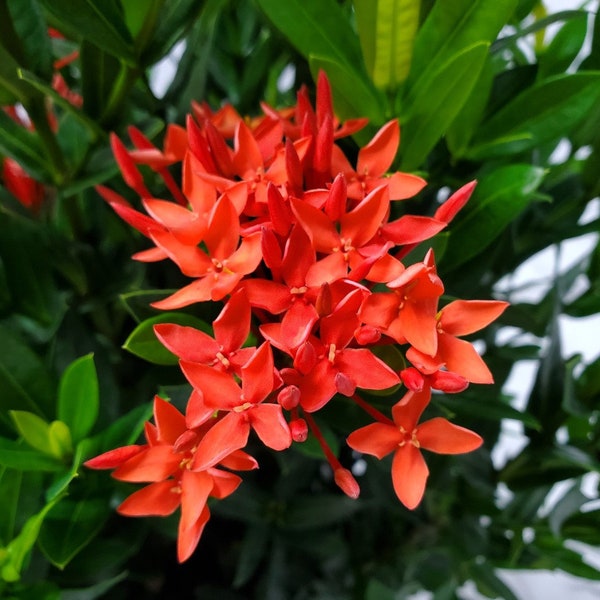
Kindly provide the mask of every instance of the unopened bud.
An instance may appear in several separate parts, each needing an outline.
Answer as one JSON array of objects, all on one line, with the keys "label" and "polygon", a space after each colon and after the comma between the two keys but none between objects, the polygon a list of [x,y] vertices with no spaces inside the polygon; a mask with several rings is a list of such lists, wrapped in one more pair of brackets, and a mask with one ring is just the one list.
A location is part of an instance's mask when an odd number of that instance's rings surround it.
[{"label": "unopened bud", "polygon": [[355,331],[355,338],[360,345],[364,345],[375,344],[380,340],[381,336],[381,331],[375,327],[368,325],[364,325]]},{"label": "unopened bud", "polygon": [[289,422],[289,426],[291,434],[293,441],[298,442],[305,442],[308,436],[308,426],[305,420],[301,418],[293,420]]},{"label": "unopened bud", "polygon": [[308,341],[303,343],[299,346],[294,359],[294,366],[300,373],[305,374],[309,373],[313,368],[317,361],[317,355],[314,346]]},{"label": "unopened bud", "polygon": [[360,494],[360,488],[356,480],[350,471],[347,469],[340,467],[334,470],[334,479],[339,488],[348,496],[353,499],[357,499]]},{"label": "unopened bud", "polygon": [[336,390],[341,394],[350,397],[355,393],[356,389],[356,385],[353,380],[344,373],[338,372],[335,376],[335,382]]},{"label": "unopened bud", "polygon": [[400,372],[400,376],[403,383],[409,390],[416,392],[422,391],[424,384],[424,377],[415,367],[410,367],[405,369]]},{"label": "unopened bud", "polygon": [[286,410],[291,410],[298,406],[300,399],[300,389],[295,385],[287,385],[280,391],[277,397],[278,403]]},{"label": "unopened bud", "polygon": [[440,370],[433,373],[430,377],[430,383],[432,388],[448,393],[459,393],[465,390],[469,385],[468,380],[456,373],[448,371],[442,371]]}]

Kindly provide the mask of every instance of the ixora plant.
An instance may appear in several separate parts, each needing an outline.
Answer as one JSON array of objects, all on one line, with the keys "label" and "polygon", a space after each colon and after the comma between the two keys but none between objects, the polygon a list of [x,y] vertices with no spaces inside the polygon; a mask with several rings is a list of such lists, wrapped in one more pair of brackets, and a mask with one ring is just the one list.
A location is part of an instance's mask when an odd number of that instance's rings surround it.
[{"label": "ixora plant", "polygon": [[[354,450],[381,458],[393,453],[391,474],[396,497],[410,510],[421,502],[429,472],[421,450],[456,455],[478,449],[482,437],[440,416],[419,422],[435,390],[457,394],[473,383],[492,383],[491,373],[471,343],[459,338],[484,328],[505,310],[507,302],[488,300],[457,300],[438,306],[445,287],[437,273],[432,249],[420,260],[404,261],[413,248],[443,230],[468,200],[476,182],[465,185],[443,203],[432,218],[405,214],[395,219],[396,204],[415,195],[427,184],[420,176],[399,172],[387,175],[399,147],[400,131],[397,120],[388,121],[358,153],[354,167],[336,141],[364,127],[364,119],[340,123],[334,114],[330,87],[325,73],[319,73],[315,109],[302,89],[295,107],[280,112],[264,105],[264,116],[246,122],[229,105],[214,113],[198,104],[185,129],[171,125],[161,152],[138,129],[129,129],[135,149],[129,151],[115,135],[111,145],[126,183],[140,195],[146,215],[105,186],[97,190],[120,216],[155,244],[133,257],[145,263],[168,259],[193,281],[153,305],[168,311],[208,301],[222,307],[209,332],[190,326],[162,322],[153,328],[160,342],[179,359],[180,368],[193,388],[184,413],[157,395],[154,401],[154,423],[145,423],[145,442],[113,449],[84,463],[93,469],[113,469],[116,480],[148,484],[122,501],[117,510],[127,516],[168,516],[180,507],[177,550],[179,562],[191,556],[210,517],[209,498],[222,499],[233,493],[243,480],[236,472],[258,468],[258,462],[245,451],[251,431],[271,450],[282,451],[312,435],[319,442],[338,486],[353,500],[360,495],[359,483],[333,453],[315,421],[315,415],[337,395],[357,404],[372,422],[349,433],[346,443]],[[173,198],[157,199],[148,191],[138,167],[142,163],[161,175]],[[182,186],[177,184],[166,169],[181,164]],[[384,413],[371,404],[372,392],[387,405]]]}]

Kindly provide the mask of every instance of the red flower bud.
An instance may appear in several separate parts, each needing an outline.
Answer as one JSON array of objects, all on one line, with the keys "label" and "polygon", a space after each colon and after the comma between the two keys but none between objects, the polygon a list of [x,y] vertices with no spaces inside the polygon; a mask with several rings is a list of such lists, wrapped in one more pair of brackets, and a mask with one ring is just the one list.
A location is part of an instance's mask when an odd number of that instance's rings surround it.
[{"label": "red flower bud", "polygon": [[448,393],[458,393],[463,391],[469,386],[469,381],[460,375],[449,371],[442,371],[440,370],[433,373],[430,377],[430,383],[432,388]]},{"label": "red flower bud", "polygon": [[422,391],[424,384],[424,377],[417,369],[413,367],[409,367],[401,371],[400,374],[402,381],[407,388],[412,391],[418,392]]},{"label": "red flower bud", "polygon": [[278,393],[277,400],[280,405],[286,410],[291,410],[297,407],[299,403],[300,399],[300,389],[295,385],[287,385]]},{"label": "red flower bud", "polygon": [[350,471],[347,469],[341,467],[334,470],[334,479],[339,488],[348,496],[353,499],[357,499],[360,494],[360,488],[356,480]]},{"label": "red flower bud", "polygon": [[298,442],[303,442],[307,440],[308,434],[308,426],[305,420],[300,418],[290,421],[289,426],[291,434],[293,441]]}]

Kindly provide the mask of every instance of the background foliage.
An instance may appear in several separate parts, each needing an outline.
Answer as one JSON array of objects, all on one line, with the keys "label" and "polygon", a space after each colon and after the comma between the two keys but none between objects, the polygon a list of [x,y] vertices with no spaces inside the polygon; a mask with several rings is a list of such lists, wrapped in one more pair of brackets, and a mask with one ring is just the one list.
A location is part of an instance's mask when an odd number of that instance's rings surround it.
[{"label": "background foliage", "polygon": [[[27,188],[39,201],[29,208],[19,201],[5,169],[0,201],[0,596],[10,598],[170,597],[175,581],[181,597],[264,598],[403,598],[418,590],[430,590],[436,600],[453,599],[464,581],[473,581],[482,595],[510,599],[517,597],[497,575],[497,569],[558,569],[596,581],[600,576],[566,541],[600,544],[597,498],[599,455],[600,356],[590,362],[563,354],[558,316],[587,317],[600,310],[600,250],[598,245],[571,270],[556,273],[540,302],[522,301],[522,290],[511,287],[511,274],[536,252],[600,228],[597,213],[589,212],[600,189],[600,21],[585,7],[549,15],[536,0],[377,0],[287,0],[171,0],[0,0],[0,154],[19,163],[31,179]],[[403,137],[396,167],[424,175],[429,184],[406,211],[430,215],[448,192],[475,178],[479,183],[468,207],[433,243],[448,297],[508,299],[513,304],[480,341],[496,385],[472,387],[458,399],[437,396],[436,408],[485,436],[485,448],[466,456],[431,460],[431,482],[423,505],[413,513],[401,508],[392,492],[386,466],[367,459],[358,502],[343,497],[333,487],[314,444],[274,456],[255,449],[262,469],[246,479],[238,493],[218,505],[196,554],[184,567],[175,565],[173,522],[118,518],[113,508],[131,489],[80,465],[89,456],[137,440],[157,390],[180,403],[189,391],[169,356],[160,355],[148,332],[158,313],[148,306],[159,290],[178,286],[176,275],[160,266],[150,269],[129,260],[142,242],[102,201],[92,187],[104,182],[128,196],[110,151],[108,134],[134,124],[159,144],[167,122],[183,124],[193,99],[216,107],[228,100],[242,113],[257,113],[261,99],[276,107],[292,104],[300,83],[313,88],[318,69],[328,72],[339,117],[370,117],[366,139],[391,117],[399,117]],[[522,359],[537,362],[536,381],[523,406],[516,407],[502,389],[512,369]],[[520,422],[527,444],[505,465],[491,460],[505,420]],[[160,98],[152,90],[149,71],[176,46],[184,49],[174,79]],[[336,422],[324,415],[322,426],[334,442],[354,416],[335,405]],[[294,75],[293,87],[282,85],[282,72]]]}]

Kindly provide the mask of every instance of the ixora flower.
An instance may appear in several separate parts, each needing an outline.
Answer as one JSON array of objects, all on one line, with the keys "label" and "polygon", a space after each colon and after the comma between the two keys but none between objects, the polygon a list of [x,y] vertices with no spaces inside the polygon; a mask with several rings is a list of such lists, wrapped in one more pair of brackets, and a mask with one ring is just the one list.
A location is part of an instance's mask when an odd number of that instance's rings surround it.
[{"label": "ixora flower", "polygon": [[[393,452],[392,477],[397,496],[409,509],[419,505],[429,473],[420,450],[454,454],[474,450],[483,442],[477,434],[438,417],[419,424],[419,419],[431,399],[430,389],[456,394],[472,383],[491,383],[491,375],[470,341],[459,339],[488,325],[502,313],[507,303],[496,301],[455,301],[439,308],[444,288],[431,250],[409,264],[402,262],[418,245],[439,233],[468,201],[476,182],[461,187],[431,216],[405,214],[400,201],[419,193],[426,181],[411,173],[391,172],[401,133],[397,120],[386,123],[358,153],[354,166],[336,141],[362,128],[364,119],[341,123],[334,115],[329,82],[322,73],[317,81],[316,108],[311,107],[306,89],[300,90],[296,107],[282,111],[263,105],[264,115],[247,121],[229,106],[213,112],[205,105],[195,104],[185,127],[168,126],[162,150],[135,128],[129,128],[132,150],[113,133],[110,143],[126,184],[141,198],[140,207],[104,186],[97,190],[117,214],[154,245],[132,257],[145,263],[168,259],[191,281],[152,306],[170,310],[208,302],[216,316],[210,333],[187,326],[165,323],[154,326],[157,339],[179,359],[180,369],[193,388],[184,415],[163,399],[154,399],[154,424],[146,423],[146,443],[111,450],[85,463],[89,468],[112,469],[117,479],[148,484],[121,503],[119,513],[132,516],[165,515],[181,508],[177,556],[184,561],[193,552],[210,517],[209,504],[233,493],[242,480],[235,472],[259,466],[244,450],[251,441],[278,453],[311,437],[318,443],[340,489],[352,499],[360,495],[359,483],[330,448],[314,415],[327,405],[332,415],[337,405],[332,400],[355,403],[374,421],[349,434],[349,447],[381,458]],[[361,396],[363,390],[391,398],[402,384],[408,390],[387,417]],[[155,196],[140,167],[151,169],[163,180],[166,197]],[[173,174],[181,172],[181,184]]]},{"label": "ixora flower", "polygon": [[429,472],[421,451],[426,450],[443,454],[460,454],[472,451],[480,447],[483,441],[479,435],[469,430],[451,423],[445,418],[437,417],[419,424],[419,418],[429,403],[432,391],[427,387],[420,392],[408,391],[405,395],[392,409],[393,421],[372,423],[351,433],[347,440],[348,445],[357,451],[375,456],[380,459],[393,452],[392,471],[392,479],[395,492],[401,502],[409,509],[413,509],[421,502]]}]

